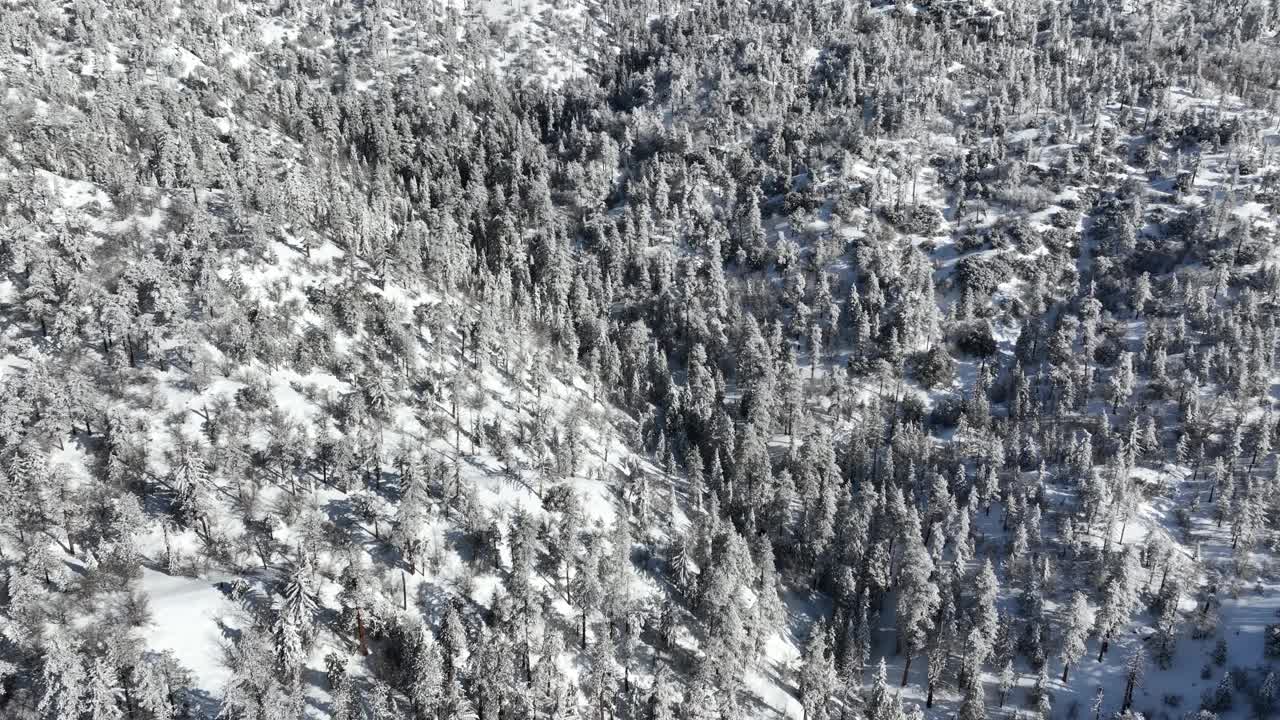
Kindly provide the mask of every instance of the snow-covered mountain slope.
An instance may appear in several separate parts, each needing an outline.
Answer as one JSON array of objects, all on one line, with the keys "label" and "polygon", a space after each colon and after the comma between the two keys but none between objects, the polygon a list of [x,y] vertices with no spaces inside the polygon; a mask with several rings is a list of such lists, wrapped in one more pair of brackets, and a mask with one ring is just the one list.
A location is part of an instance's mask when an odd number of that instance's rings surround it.
[{"label": "snow-covered mountain slope", "polygon": [[0,493],[0,716],[20,718],[698,718],[932,718],[1272,717],[1280,706],[1280,631],[1277,311],[1280,307],[1277,11],[1266,3],[853,3],[722,0],[694,3],[538,2],[0,2]]}]

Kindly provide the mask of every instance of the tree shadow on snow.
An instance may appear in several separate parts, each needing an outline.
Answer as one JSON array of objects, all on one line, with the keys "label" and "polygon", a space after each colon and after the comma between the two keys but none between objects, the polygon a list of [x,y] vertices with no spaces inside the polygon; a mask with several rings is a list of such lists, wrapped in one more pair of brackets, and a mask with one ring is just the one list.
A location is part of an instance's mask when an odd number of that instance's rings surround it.
[{"label": "tree shadow on snow", "polygon": [[[328,677],[326,673],[311,667],[304,667],[300,676],[301,682],[304,686],[309,685],[328,691]],[[304,695],[304,700],[307,707],[313,710],[316,717],[331,718],[331,702],[308,693]]]},{"label": "tree shadow on snow", "polygon": [[442,619],[446,608],[451,601],[452,595],[444,587],[433,581],[427,580],[417,585],[414,603],[420,610],[424,620],[434,625],[438,625]]}]

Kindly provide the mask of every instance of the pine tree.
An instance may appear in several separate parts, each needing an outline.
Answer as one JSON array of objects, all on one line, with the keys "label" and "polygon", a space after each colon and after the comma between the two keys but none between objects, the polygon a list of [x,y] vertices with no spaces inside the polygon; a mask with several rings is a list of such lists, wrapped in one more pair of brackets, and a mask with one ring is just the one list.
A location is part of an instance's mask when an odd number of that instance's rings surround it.
[{"label": "pine tree", "polygon": [[291,617],[279,613],[271,629],[275,647],[275,652],[278,671],[284,675],[291,676],[296,675],[300,670],[304,658],[305,644],[301,634],[301,630]]},{"label": "pine tree", "polygon": [[391,688],[386,682],[378,679],[373,679],[369,691],[366,695],[366,715],[369,720],[395,720],[398,716],[398,707]]},{"label": "pine tree", "polygon": [[439,636],[444,664],[446,689],[457,677],[461,664],[469,652],[467,635],[463,625],[459,610],[454,603],[450,602],[446,607],[441,623],[441,631]]},{"label": "pine tree", "polygon": [[1275,670],[1269,670],[1257,691],[1254,701],[1254,711],[1257,717],[1261,718],[1270,716],[1280,704],[1280,679]]},{"label": "pine tree", "polygon": [[1046,669],[1042,666],[1030,695],[1032,708],[1041,720],[1049,720],[1052,707],[1049,689],[1049,682]]},{"label": "pine tree", "polygon": [[132,672],[138,707],[154,720],[173,720],[177,713],[169,679],[162,668],[162,660],[154,656],[144,655],[141,662],[135,665]]},{"label": "pine tree", "polygon": [[688,539],[682,535],[676,534],[668,551],[668,565],[671,576],[677,590],[687,599],[691,599],[697,595],[697,582],[698,574],[688,546]]},{"label": "pine tree", "polygon": [[123,699],[123,692],[118,683],[116,670],[110,667],[106,658],[98,657],[94,661],[89,674],[89,688],[87,701],[88,711],[92,718],[104,720],[118,720],[125,716],[119,705]]},{"label": "pine tree", "polygon": [[647,715],[646,720],[677,720],[670,701],[673,691],[674,680],[668,665],[664,664],[658,667],[655,673],[654,680],[647,699]]},{"label": "pine tree", "polygon": [[991,561],[986,559],[974,579],[974,602],[971,613],[971,624],[978,635],[970,645],[973,664],[979,669],[985,662],[996,639],[996,635],[999,625],[999,618],[996,607],[999,590],[999,585]]},{"label": "pine tree", "polygon": [[785,608],[779,591],[780,585],[774,561],[773,545],[765,534],[756,535],[754,554],[759,570],[759,582],[756,589],[757,601],[757,618],[760,622],[761,641],[771,628],[777,627],[785,617]]},{"label": "pine tree", "polygon": [[277,608],[275,623],[272,630],[274,636],[277,661],[282,671],[293,675],[300,669],[305,651],[309,647],[314,630],[313,625],[318,606],[315,596],[309,589],[310,570],[305,561],[294,566],[290,574]]},{"label": "pine tree", "polygon": [[824,622],[820,620],[811,628],[810,638],[803,654],[801,671],[799,681],[804,720],[828,720],[828,703],[834,692],[836,677],[835,670],[827,644],[827,630]]},{"label": "pine tree", "polygon": [[224,714],[239,717],[265,717],[269,718],[294,716],[301,711],[302,695],[293,690],[298,687],[295,683],[281,683],[290,679],[275,669],[275,654],[269,642],[260,634],[243,635],[233,648],[230,659],[231,675],[224,690],[222,705]]},{"label": "pine tree", "polygon": [[409,695],[416,715],[420,720],[427,720],[436,717],[437,707],[441,694],[444,679],[441,671],[443,663],[439,647],[428,628],[422,627],[419,631],[419,642],[414,655]]},{"label": "pine tree", "polygon": [[890,690],[887,681],[887,671],[884,658],[881,658],[873,679],[871,689],[864,709],[866,720],[902,720],[903,713],[899,697]]},{"label": "pine tree", "polygon": [[37,709],[40,713],[49,717],[78,717],[93,702],[90,678],[78,649],[70,638],[60,631],[56,631],[46,643],[40,678],[40,682],[43,689]]},{"label": "pine tree", "polygon": [[1000,672],[998,683],[999,701],[999,707],[1003,708],[1007,699],[1009,692],[1014,685],[1016,678],[1011,658],[1006,660]]},{"label": "pine tree", "polygon": [[1231,674],[1228,670],[1223,675],[1216,687],[1211,691],[1206,691],[1206,699],[1201,705],[1207,709],[1220,713],[1231,710],[1233,706],[1233,689],[1231,681]]},{"label": "pine tree", "polygon": [[941,683],[946,670],[950,653],[949,642],[949,635],[954,632],[954,618],[941,620],[940,624],[941,634],[933,638],[928,647],[927,660],[927,674],[926,685],[927,691],[925,707],[932,709],[936,690]]},{"label": "pine tree", "polygon": [[617,682],[616,661],[613,655],[613,644],[602,640],[593,644],[590,653],[590,664],[581,681],[583,692],[587,699],[589,717],[601,720],[614,715],[613,705],[617,692]]},{"label": "pine tree", "polygon": [[1110,571],[1104,583],[1102,602],[1095,616],[1094,631],[1100,639],[1099,662],[1104,657],[1111,635],[1122,624],[1128,622],[1137,599],[1137,577],[1136,562],[1131,548],[1127,548],[1118,554],[1112,562]]},{"label": "pine tree", "polygon": [[1083,656],[1085,649],[1085,643],[1090,627],[1089,609],[1086,597],[1082,592],[1076,591],[1072,596],[1066,612],[1065,625],[1060,656],[1063,664],[1062,682],[1066,683],[1071,665],[1075,663]]},{"label": "pine tree", "polygon": [[902,530],[902,556],[896,588],[897,592],[897,615],[899,638],[906,656],[901,684],[905,686],[913,657],[925,648],[935,614],[940,604],[940,595],[932,580],[933,564],[919,534],[919,523],[914,508],[908,508],[906,515],[907,521]]},{"label": "pine tree", "polygon": [[599,571],[600,563],[594,547],[585,554],[576,572],[570,590],[581,617],[581,649],[586,651],[588,642],[588,624],[591,614],[602,604],[604,591],[600,580]]},{"label": "pine tree", "polygon": [[1134,646],[1125,663],[1125,674],[1126,682],[1122,708],[1122,711],[1128,710],[1132,704],[1134,691],[1141,680],[1145,671],[1146,654],[1142,645],[1138,644]]},{"label": "pine tree", "polygon": [[869,616],[869,594],[865,587],[859,591],[855,606],[858,612],[850,626],[850,635],[845,654],[844,679],[847,686],[857,688],[862,686],[866,664],[870,660],[871,648],[871,632]]},{"label": "pine tree", "polygon": [[1116,413],[1121,402],[1127,403],[1130,395],[1133,391],[1134,377],[1132,353],[1126,351],[1122,351],[1108,382],[1112,400],[1112,413]]},{"label": "pine tree", "polygon": [[1246,475],[1245,488],[1240,494],[1231,517],[1232,521],[1232,549],[1239,553],[1246,552],[1252,549],[1259,530],[1264,525],[1265,519],[1264,503],[1258,496],[1253,479]]},{"label": "pine tree", "polygon": [[696,445],[689,444],[685,457],[685,464],[688,481],[687,492],[690,508],[695,515],[703,511],[703,497],[705,490],[705,486],[703,478],[703,463],[702,456]]},{"label": "pine tree", "polygon": [[431,521],[430,512],[430,502],[421,472],[410,467],[410,471],[402,475],[402,497],[396,509],[390,542],[399,548],[410,573],[416,573],[419,561],[424,552],[427,539],[427,530]]},{"label": "pine tree", "polygon": [[1153,298],[1149,272],[1144,272],[1135,280],[1132,295],[1132,305],[1135,316],[1143,316],[1146,314],[1146,308]]},{"label": "pine tree", "polygon": [[965,684],[963,696],[958,712],[958,720],[986,720],[987,714],[985,703],[984,690],[979,676],[974,673]]}]

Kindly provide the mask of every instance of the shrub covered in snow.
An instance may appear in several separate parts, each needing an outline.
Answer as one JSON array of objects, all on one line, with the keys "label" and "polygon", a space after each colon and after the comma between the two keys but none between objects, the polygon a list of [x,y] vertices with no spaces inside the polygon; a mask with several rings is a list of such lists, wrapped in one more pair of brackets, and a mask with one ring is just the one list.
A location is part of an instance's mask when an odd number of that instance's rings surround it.
[{"label": "shrub covered in snow", "polygon": [[884,216],[887,221],[901,232],[914,235],[931,235],[937,232],[942,222],[942,216],[936,209],[930,206],[919,204],[905,204],[884,209]]},{"label": "shrub covered in snow", "polygon": [[942,345],[935,345],[932,349],[915,354],[911,359],[915,376],[922,386],[926,388],[933,388],[949,384],[955,376],[954,361]]},{"label": "shrub covered in snow", "polygon": [[980,358],[988,358],[996,353],[997,345],[990,322],[985,320],[972,320],[957,323],[950,328],[949,335],[951,340],[961,352]]},{"label": "shrub covered in snow", "polygon": [[959,288],[966,288],[978,298],[988,298],[1000,283],[1008,279],[1010,268],[1008,262],[998,255],[983,256],[971,254],[957,262],[955,280]]}]

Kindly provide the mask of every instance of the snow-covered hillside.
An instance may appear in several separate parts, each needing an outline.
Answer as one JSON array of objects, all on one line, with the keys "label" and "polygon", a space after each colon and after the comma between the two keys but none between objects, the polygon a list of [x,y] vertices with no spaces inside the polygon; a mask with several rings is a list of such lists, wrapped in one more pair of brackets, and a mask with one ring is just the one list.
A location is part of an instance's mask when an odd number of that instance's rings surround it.
[{"label": "snow-covered hillside", "polygon": [[314,2],[0,1],[0,498],[0,718],[56,718],[741,720],[1268,718],[1280,714],[1280,357],[1280,12],[1273,3],[935,2],[504,0]]}]

